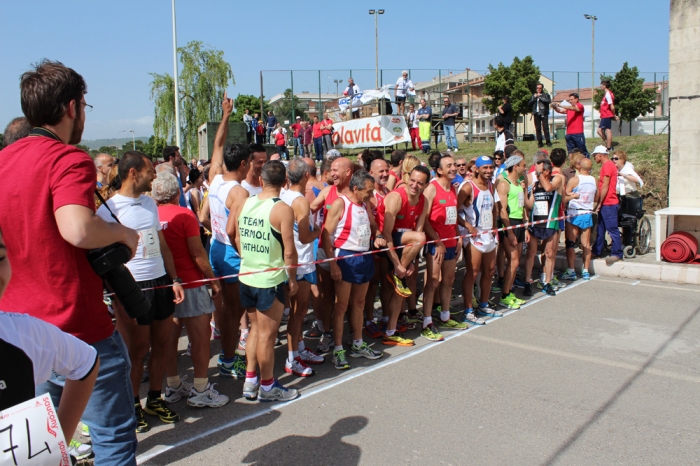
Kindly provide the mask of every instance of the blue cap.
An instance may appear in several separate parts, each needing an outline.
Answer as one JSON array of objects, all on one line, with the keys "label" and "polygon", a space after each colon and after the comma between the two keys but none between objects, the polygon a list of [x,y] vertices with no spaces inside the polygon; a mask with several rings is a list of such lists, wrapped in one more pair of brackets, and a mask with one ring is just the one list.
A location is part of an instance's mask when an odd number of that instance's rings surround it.
[{"label": "blue cap", "polygon": [[484,155],[477,158],[475,164],[476,167],[479,168],[486,165],[493,165],[493,160],[489,157]]}]

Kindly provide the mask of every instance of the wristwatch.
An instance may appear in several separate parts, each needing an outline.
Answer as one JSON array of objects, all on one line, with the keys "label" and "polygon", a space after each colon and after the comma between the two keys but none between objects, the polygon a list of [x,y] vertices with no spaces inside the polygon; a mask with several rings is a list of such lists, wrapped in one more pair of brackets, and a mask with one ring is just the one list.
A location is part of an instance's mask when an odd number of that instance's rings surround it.
[{"label": "wristwatch", "polygon": [[173,283],[182,284],[183,282],[181,278],[177,277],[172,279]]}]

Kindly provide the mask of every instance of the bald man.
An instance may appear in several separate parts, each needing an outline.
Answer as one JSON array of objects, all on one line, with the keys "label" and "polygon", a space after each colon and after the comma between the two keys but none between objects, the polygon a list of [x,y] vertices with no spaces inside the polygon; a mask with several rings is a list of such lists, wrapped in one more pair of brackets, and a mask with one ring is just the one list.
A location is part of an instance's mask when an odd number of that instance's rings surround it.
[{"label": "bald man", "polygon": [[10,122],[5,129],[3,135],[3,141],[5,148],[18,140],[28,136],[33,128],[26,117],[17,117]]},{"label": "bald man", "polygon": [[[328,211],[335,200],[341,196],[349,194],[349,183],[353,173],[353,162],[345,157],[340,157],[331,164],[329,180],[333,183],[323,189],[311,204],[311,211],[318,214],[318,221],[323,228]],[[316,350],[321,353],[327,353],[335,345],[330,331],[332,314],[335,301],[335,290],[334,283],[330,273],[330,263],[326,263],[317,264],[318,282],[320,297],[323,305],[313,311],[320,314],[322,324],[318,327],[324,332]],[[321,260],[326,258],[325,252],[320,241],[317,253],[317,260]]]},{"label": "bald man", "polygon": [[108,176],[111,169],[114,165],[114,160],[112,156],[108,154],[104,153],[100,153],[95,157],[94,162],[96,167],[97,175],[97,187],[100,188],[104,185],[108,184]]}]

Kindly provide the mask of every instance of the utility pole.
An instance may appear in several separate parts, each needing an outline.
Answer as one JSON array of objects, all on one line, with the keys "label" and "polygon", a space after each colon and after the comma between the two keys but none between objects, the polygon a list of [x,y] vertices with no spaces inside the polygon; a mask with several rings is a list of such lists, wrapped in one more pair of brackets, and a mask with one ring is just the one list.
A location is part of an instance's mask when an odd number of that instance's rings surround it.
[{"label": "utility pole", "polygon": [[179,79],[177,57],[177,47],[176,24],[176,19],[175,0],[172,0],[172,25],[173,51],[174,79],[174,88],[175,110],[175,123],[176,145],[183,151],[181,144],[180,115],[179,108],[179,84],[178,86]]},{"label": "utility pole", "polygon": [[592,61],[591,100],[591,138],[595,138],[594,113],[594,102],[595,84],[594,61],[594,28],[597,17],[593,15],[585,14],[584,13],[584,17],[589,20],[591,20],[592,28]]}]

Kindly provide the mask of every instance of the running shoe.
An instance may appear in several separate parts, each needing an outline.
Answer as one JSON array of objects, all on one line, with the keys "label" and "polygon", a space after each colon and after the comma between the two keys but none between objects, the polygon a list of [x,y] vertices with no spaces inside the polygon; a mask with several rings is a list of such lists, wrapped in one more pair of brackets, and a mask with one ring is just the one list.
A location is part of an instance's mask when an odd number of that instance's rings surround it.
[{"label": "running shoe", "polygon": [[590,273],[587,271],[583,271],[582,274],[582,278],[585,282],[586,281],[590,280]]},{"label": "running shoe", "polygon": [[464,330],[468,328],[468,324],[464,323],[460,323],[453,319],[450,319],[447,321],[438,320],[438,328],[442,329],[453,330]]},{"label": "running shoe", "polygon": [[491,292],[494,293],[501,293],[503,286],[503,279],[501,278],[499,278],[496,283],[492,284],[491,288]]},{"label": "running shoe", "polygon": [[552,279],[550,283],[552,285],[555,287],[555,290],[558,290],[567,286],[567,284],[561,282],[553,275]]},{"label": "running shoe", "polygon": [[558,277],[562,280],[574,281],[578,278],[575,271],[567,271],[562,274]]},{"label": "running shoe", "polygon": [[260,385],[260,383],[253,384],[252,382],[245,382],[243,386],[243,397],[250,401],[256,400],[258,396]]},{"label": "running shoe", "polygon": [[239,343],[237,348],[237,352],[242,353],[240,354],[245,355],[246,348],[248,335],[249,335],[249,330],[247,331],[241,332],[241,337],[240,335]]},{"label": "running shoe", "polygon": [[180,385],[176,388],[166,387],[163,399],[168,403],[174,403],[180,400],[181,398],[189,396],[193,386],[191,383],[185,382],[186,376],[182,376]]},{"label": "running shoe", "polygon": [[210,320],[210,325],[212,332],[212,339],[217,340],[221,338],[221,335],[219,330],[216,326],[215,322],[212,320],[211,322]]},{"label": "running shoe", "polygon": [[533,295],[532,288],[532,284],[529,282],[524,283],[523,296],[525,296],[529,297]]},{"label": "running shoe", "polygon": [[225,395],[218,393],[213,387],[214,384],[207,384],[207,385],[204,391],[200,393],[196,389],[192,388],[191,392],[187,400],[187,404],[194,407],[206,407],[217,408],[223,406],[229,402],[229,397]]},{"label": "running shoe", "polygon": [[303,332],[303,337],[306,339],[310,339],[314,340],[319,339],[323,336],[323,332],[321,332],[318,328],[317,322],[315,321],[314,321],[311,328]]},{"label": "running shoe", "polygon": [[299,352],[299,356],[304,363],[313,365],[318,364],[322,364],[325,360],[322,356],[317,354],[311,350],[306,347],[303,351]]},{"label": "running shoe", "polygon": [[332,360],[335,368],[339,370],[344,370],[349,368],[349,364],[346,357],[346,350],[341,350],[333,351]]},{"label": "running shoe", "polygon": [[245,378],[246,364],[244,359],[240,354],[236,353],[231,364],[223,362],[219,368],[219,377],[227,377],[237,379]]},{"label": "running shoe", "polygon": [[81,423],[81,434],[85,437],[90,437],[90,434],[88,425],[82,422]]},{"label": "running shoe", "polygon": [[415,310],[409,310],[406,314],[408,323],[422,323],[423,319],[423,315],[420,311],[413,309]]},{"label": "running shoe", "polygon": [[384,334],[382,337],[382,344],[389,346],[400,346],[407,347],[414,346],[415,342],[412,340],[403,338],[400,334],[396,333],[391,336]]},{"label": "running shoe", "polygon": [[503,312],[492,309],[494,308],[486,307],[479,307],[479,308],[475,310],[475,315],[478,317],[501,317],[503,316]]},{"label": "running shoe", "polygon": [[519,288],[524,288],[525,282],[524,282],[520,280],[516,277],[514,280],[513,285],[514,287]]},{"label": "running shoe", "polygon": [[372,321],[372,322],[364,327],[364,333],[371,338],[376,339],[376,338],[380,338],[382,334],[382,332],[380,328],[375,321]]},{"label": "running shoe", "polygon": [[142,433],[149,432],[150,428],[146,420],[145,421],[144,411],[140,403],[140,402],[135,404],[135,415],[137,422],[136,433]]},{"label": "running shoe", "polygon": [[349,352],[351,357],[356,358],[364,357],[371,360],[375,360],[381,358],[384,354],[380,351],[376,351],[371,348],[366,342],[363,342],[359,348],[353,344],[350,348]]},{"label": "running shoe", "polygon": [[407,297],[411,296],[412,292],[405,284],[403,280],[398,277],[393,273],[388,273],[386,279],[393,285],[395,292],[399,295],[403,297]]},{"label": "running shoe", "polygon": [[422,330],[421,335],[422,336],[430,341],[444,341],[444,337],[440,334],[434,324],[430,323],[427,327]]},{"label": "running shoe", "polygon": [[473,296],[472,301],[472,306],[473,308],[477,308],[479,305],[479,300],[475,297],[477,296]]},{"label": "running shoe", "polygon": [[184,355],[189,356],[191,356],[191,342],[188,342],[188,345],[186,350],[184,354]]},{"label": "running shoe", "polygon": [[546,284],[543,288],[543,292],[550,296],[556,296],[556,291],[552,286],[551,284]]},{"label": "running shoe", "polygon": [[512,310],[514,309],[518,309],[520,308],[520,304],[519,300],[515,301],[516,300],[515,295],[511,293],[504,298],[501,298],[499,302],[500,305]]},{"label": "running shoe", "polygon": [[291,362],[287,359],[285,363],[285,372],[293,374],[299,377],[308,377],[314,375],[314,371],[302,361],[300,357],[297,357]]},{"label": "running shoe", "polygon": [[468,313],[465,312],[462,319],[463,322],[468,324],[479,325],[485,325],[486,323],[486,319],[482,318],[476,316],[473,311]]},{"label": "running shoe", "polygon": [[[417,324],[415,322],[411,322],[409,318],[407,313],[402,313],[399,317],[397,325],[397,331],[402,333],[408,330],[414,330]],[[406,330],[399,330],[404,329]]]},{"label": "running shoe", "polygon": [[260,387],[258,394],[258,400],[262,402],[282,401],[284,402],[293,400],[299,396],[298,390],[284,387],[275,379],[271,389],[267,391]]},{"label": "running shoe", "polygon": [[317,352],[322,354],[324,353],[328,353],[331,347],[334,346],[334,339],[330,333],[326,332],[323,335],[317,347]]},{"label": "running shoe", "polygon": [[174,423],[178,422],[180,418],[179,415],[167,407],[164,400],[161,398],[154,400],[147,400],[146,404],[144,408],[144,412],[150,415],[157,416],[161,419],[162,422],[169,423]]},{"label": "running shoe", "polygon": [[71,439],[68,450],[69,455],[79,461],[88,458],[92,453],[92,446],[89,444],[85,444],[78,441],[79,440]]}]

